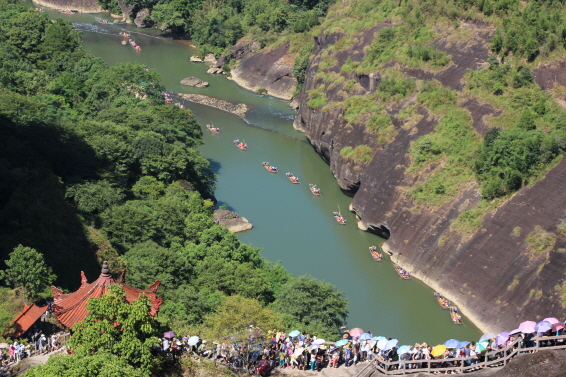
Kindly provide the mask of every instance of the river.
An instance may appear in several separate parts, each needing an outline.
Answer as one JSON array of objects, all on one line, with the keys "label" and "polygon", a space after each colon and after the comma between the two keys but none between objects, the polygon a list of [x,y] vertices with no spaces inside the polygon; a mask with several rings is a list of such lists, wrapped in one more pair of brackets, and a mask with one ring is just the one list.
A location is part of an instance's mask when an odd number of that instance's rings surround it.
[{"label": "river", "polygon": [[[112,65],[124,61],[145,64],[161,73],[163,83],[169,91],[204,94],[227,100],[246,103],[251,109],[244,120],[232,114],[201,105],[185,102],[203,126],[205,145],[200,150],[211,162],[218,179],[215,195],[220,202],[254,223],[254,229],[239,235],[242,241],[262,249],[262,255],[272,261],[280,261],[292,273],[298,276],[308,274],[336,285],[350,301],[347,326],[360,327],[375,334],[399,339],[401,345],[426,341],[429,345],[440,343],[452,338],[471,341],[479,339],[480,331],[464,316],[464,326],[452,325],[448,311],[440,309],[433,296],[433,291],[418,280],[401,280],[394,271],[388,256],[381,262],[374,262],[368,251],[368,246],[380,244],[385,240],[357,229],[355,216],[347,210],[351,199],[341,192],[328,166],[306,141],[304,134],[293,129],[292,123],[295,113],[284,101],[247,91],[223,76],[206,74],[207,64],[189,62],[189,57],[195,53],[188,43],[158,38],[158,30],[141,30],[131,25],[105,25],[95,22],[95,15],[62,15],[46,10],[51,18],[62,16],[72,21],[78,30],[83,31],[83,40],[87,50]],[[211,84],[208,88],[199,89],[183,86],[178,83],[187,76],[195,76]],[[117,33],[128,29],[143,50],[137,53],[129,46],[121,46],[122,37]],[[340,207],[349,224],[342,227],[336,223],[331,213]],[[243,139],[249,146],[249,151],[241,152],[231,143],[236,138]],[[280,174],[270,174],[260,165],[266,160],[279,168]],[[323,195],[315,198],[308,189],[308,183],[318,184]],[[301,185],[292,185],[285,176],[284,172],[292,172],[301,180]],[[213,135],[204,128],[210,122],[221,129],[221,135]],[[112,21],[106,13],[98,16]]]}]

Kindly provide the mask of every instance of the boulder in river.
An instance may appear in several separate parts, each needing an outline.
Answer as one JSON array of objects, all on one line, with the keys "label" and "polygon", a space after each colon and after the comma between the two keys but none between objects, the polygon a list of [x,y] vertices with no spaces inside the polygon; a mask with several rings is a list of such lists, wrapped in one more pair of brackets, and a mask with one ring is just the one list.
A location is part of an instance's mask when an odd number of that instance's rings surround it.
[{"label": "boulder in river", "polygon": [[144,8],[137,12],[134,22],[135,25],[140,28],[145,28],[150,27],[152,26],[152,22],[150,20],[150,11],[148,8]]},{"label": "boulder in river", "polygon": [[194,87],[201,88],[206,87],[209,85],[208,82],[204,82],[201,80],[195,77],[187,77],[180,82],[180,84]]},{"label": "boulder in river", "polygon": [[195,56],[191,56],[190,59],[191,62],[203,62],[203,59],[199,58],[201,57]]},{"label": "boulder in river", "polygon": [[215,57],[212,53],[209,53],[209,54],[205,56],[204,61],[207,62],[212,62],[210,63],[216,64],[216,60],[217,61]]},{"label": "boulder in river", "polygon": [[224,72],[222,68],[217,68],[213,66],[207,70],[207,73],[212,74],[222,74]]},{"label": "boulder in river", "polygon": [[230,231],[235,233],[245,231],[253,228],[253,226],[248,220],[244,218],[239,216],[236,212],[228,210],[214,210],[214,221],[219,224],[224,226]]}]

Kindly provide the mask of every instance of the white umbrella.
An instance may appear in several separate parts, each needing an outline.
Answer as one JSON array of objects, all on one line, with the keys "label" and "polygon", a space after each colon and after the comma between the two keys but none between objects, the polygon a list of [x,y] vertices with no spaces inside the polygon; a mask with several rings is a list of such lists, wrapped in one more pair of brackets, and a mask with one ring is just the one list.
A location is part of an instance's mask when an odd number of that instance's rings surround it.
[{"label": "white umbrella", "polygon": [[398,342],[398,340],[396,339],[392,339],[387,342],[384,348],[384,350],[389,350],[396,346]]},{"label": "white umbrella", "polygon": [[377,347],[382,350],[384,349],[388,341],[387,339],[382,339],[377,342]]},{"label": "white umbrella", "polygon": [[325,342],[325,340],[323,339],[317,339],[313,341],[313,344],[318,344],[318,345],[326,343]]},{"label": "white umbrella", "polygon": [[188,339],[187,344],[191,346],[193,346],[197,344],[199,340],[199,337],[197,336],[192,336],[192,337]]}]

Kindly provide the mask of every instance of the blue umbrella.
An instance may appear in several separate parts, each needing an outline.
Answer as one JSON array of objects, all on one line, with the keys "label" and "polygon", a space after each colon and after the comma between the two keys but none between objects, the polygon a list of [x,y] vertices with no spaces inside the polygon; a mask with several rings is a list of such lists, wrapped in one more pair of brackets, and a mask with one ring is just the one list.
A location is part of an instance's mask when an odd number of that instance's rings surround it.
[{"label": "blue umbrella", "polygon": [[388,341],[387,339],[382,339],[378,341],[376,345],[377,345],[377,346],[380,350],[384,350],[386,345]]},{"label": "blue umbrella", "polygon": [[344,345],[348,344],[349,341],[346,339],[342,339],[338,341],[335,344],[336,347],[344,346]]},{"label": "blue umbrella", "polygon": [[548,331],[552,329],[552,325],[550,322],[546,321],[541,321],[536,324],[535,327],[536,332],[544,332]]},{"label": "blue umbrella", "polygon": [[396,346],[398,342],[398,340],[397,339],[393,339],[388,341],[383,349],[385,350],[389,350]]},{"label": "blue umbrella", "polygon": [[372,340],[375,341],[379,341],[383,339],[387,339],[385,337],[381,336],[375,336],[377,337],[373,337]]},{"label": "blue umbrella", "polygon": [[406,345],[404,345],[398,348],[397,353],[399,355],[401,355],[410,351],[410,346]]},{"label": "blue umbrella", "polygon": [[444,342],[444,345],[448,348],[456,348],[460,342],[461,341],[459,341],[455,339],[451,339]]},{"label": "blue umbrella", "polygon": [[471,343],[467,341],[463,341],[459,343],[456,347],[456,349],[460,349],[465,347],[469,344]]},{"label": "blue umbrella", "polygon": [[491,333],[487,333],[481,336],[479,341],[487,340],[491,339],[495,337],[495,334]]},{"label": "blue umbrella", "polygon": [[302,333],[298,330],[293,330],[295,331],[292,331],[288,334],[290,337],[294,337],[299,335]]},{"label": "blue umbrella", "polygon": [[359,336],[359,340],[367,340],[372,339],[372,335],[368,333],[364,333]]}]

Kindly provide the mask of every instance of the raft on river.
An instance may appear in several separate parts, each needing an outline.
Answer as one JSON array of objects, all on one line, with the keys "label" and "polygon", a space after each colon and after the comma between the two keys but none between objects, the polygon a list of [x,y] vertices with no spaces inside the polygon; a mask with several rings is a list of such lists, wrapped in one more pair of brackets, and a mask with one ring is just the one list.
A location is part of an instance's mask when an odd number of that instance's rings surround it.
[{"label": "raft on river", "polygon": [[269,165],[269,163],[267,162],[263,162],[262,164],[265,169],[271,173],[276,173],[278,172],[277,167]]},{"label": "raft on river", "polygon": [[291,173],[287,172],[289,173],[286,173],[286,177],[289,179],[292,184],[299,184],[300,182],[298,178]]},{"label": "raft on river", "polygon": [[235,139],[237,140],[234,140],[234,144],[242,151],[244,151],[248,150],[247,144],[244,142],[239,140],[239,139]]},{"label": "raft on river", "polygon": [[220,132],[219,128],[214,127],[209,124],[206,125],[206,126],[208,130],[212,132],[214,134],[220,134]]},{"label": "raft on river", "polygon": [[309,184],[309,188],[313,194],[313,195],[317,196],[321,196],[320,189],[316,187],[317,186],[313,184]]},{"label": "raft on river", "polygon": [[333,212],[334,218],[336,219],[337,223],[341,225],[345,225],[347,224],[347,220],[342,216],[340,212]]},{"label": "raft on river", "polygon": [[439,305],[442,309],[449,309],[450,307],[450,302],[444,297],[443,297],[441,293],[435,292],[434,294],[435,298]]},{"label": "raft on river", "polygon": [[463,323],[461,316],[460,316],[457,308],[455,307],[450,307],[450,313],[452,320],[453,324],[460,325],[464,324]]},{"label": "raft on river", "polygon": [[395,270],[401,278],[406,280],[411,279],[410,273],[397,264],[393,264]]},{"label": "raft on river", "polygon": [[376,261],[382,261],[383,259],[383,255],[377,251],[377,247],[375,246],[370,246],[369,249],[371,255],[375,262]]}]

